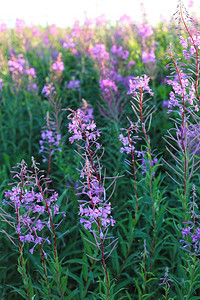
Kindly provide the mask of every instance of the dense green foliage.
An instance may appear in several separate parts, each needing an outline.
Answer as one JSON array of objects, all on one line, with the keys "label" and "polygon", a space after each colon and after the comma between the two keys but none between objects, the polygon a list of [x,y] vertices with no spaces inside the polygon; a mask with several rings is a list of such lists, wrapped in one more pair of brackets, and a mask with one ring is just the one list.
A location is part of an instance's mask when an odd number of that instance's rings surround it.
[{"label": "dense green foliage", "polygon": [[[40,163],[39,168],[48,174],[48,154],[45,162],[40,151],[41,129],[49,124],[47,115],[55,122],[61,138],[61,151],[56,151],[52,154],[49,175],[51,180],[50,186],[59,194],[58,202],[60,210],[67,215],[56,229],[58,255],[61,266],[59,270],[65,299],[198,299],[200,268],[197,250],[194,255],[183,249],[182,234],[183,223],[193,217],[192,213],[188,214],[192,196],[192,185],[196,183],[197,205],[199,192],[198,180],[199,176],[198,169],[190,181],[184,194],[183,182],[165,162],[172,166],[175,165],[174,159],[166,149],[166,136],[169,129],[175,125],[173,119],[178,117],[176,113],[168,114],[164,101],[168,101],[171,88],[165,81],[171,70],[165,66],[171,61],[167,57],[166,53],[171,42],[178,57],[183,57],[181,45],[173,24],[160,23],[146,39],[141,37],[135,24],[122,22],[112,26],[108,23],[92,25],[86,22],[82,27],[77,24],[72,28],[62,29],[51,26],[44,28],[18,27],[0,32],[0,76],[3,82],[0,94],[0,164],[1,178],[0,182],[1,208],[16,217],[15,213],[8,204],[4,205],[5,193],[9,188],[8,183],[13,182],[11,169],[24,159],[31,170],[32,156]],[[69,108],[76,110],[82,106],[82,99],[86,99],[88,105],[93,108],[94,119],[101,134],[100,141],[104,154],[101,159],[102,173],[106,170],[106,177],[111,178],[117,177],[114,191],[110,200],[112,204],[112,215],[116,223],[111,233],[119,242],[106,262],[110,284],[109,298],[106,294],[106,281],[101,261],[96,261],[91,258],[94,254],[94,246],[86,240],[94,241],[92,235],[80,224],[79,207],[76,186],[78,181],[81,157],[74,151],[77,147],[69,142],[67,110],[61,110]],[[137,134],[141,137],[136,146],[138,151],[146,151],[145,161],[146,171],[142,169],[140,160],[136,161],[137,178],[135,182],[130,165],[126,164],[127,155],[119,152],[122,145],[119,139],[121,129],[130,127],[130,121],[137,122],[137,118],[131,106],[132,95],[127,94],[128,88],[124,80],[144,74],[150,77],[150,86],[154,94],[148,102],[150,108],[155,106],[155,111],[149,118],[147,132],[150,143],[144,137],[142,131]],[[0,299],[28,299],[23,282],[23,271],[20,263],[17,236],[14,228],[3,218],[1,210],[0,235]],[[29,253],[30,243],[24,243],[23,249],[24,268],[29,279],[30,295],[35,295],[35,299],[60,299],[55,278],[57,267],[53,257],[51,246],[46,247],[48,272],[51,292],[49,296],[43,272],[39,247],[35,248],[34,254]],[[119,75],[123,79],[116,81],[117,91],[111,91],[112,104],[107,103],[105,94],[100,85],[100,81],[104,73],[103,66]],[[17,58],[21,53],[25,62],[24,69],[35,68],[36,77],[19,71],[13,74],[7,61]],[[96,44],[104,44],[109,55],[109,59],[104,61],[106,67],[90,53]],[[113,45],[121,46],[129,52],[127,59],[115,56],[111,49]],[[55,88],[56,94],[46,97],[42,91],[44,86],[51,83]],[[64,71],[57,72],[52,69],[52,65],[59,56],[64,65]],[[152,46],[156,58],[146,62],[142,58],[142,51],[150,53]],[[79,88],[68,88],[70,80],[79,81]],[[155,165],[151,167],[148,154],[159,160]],[[74,47],[64,47],[64,42],[68,43],[70,38],[74,40]],[[175,156],[184,162],[184,155],[175,152],[176,146],[173,150]],[[54,224],[59,223],[62,219],[60,215],[55,215]],[[35,83],[38,88],[26,89]],[[112,179],[104,184],[108,187]],[[135,184],[137,184],[137,198],[135,192]],[[9,241],[9,235],[16,244]],[[150,96],[144,95],[145,100]]]}]

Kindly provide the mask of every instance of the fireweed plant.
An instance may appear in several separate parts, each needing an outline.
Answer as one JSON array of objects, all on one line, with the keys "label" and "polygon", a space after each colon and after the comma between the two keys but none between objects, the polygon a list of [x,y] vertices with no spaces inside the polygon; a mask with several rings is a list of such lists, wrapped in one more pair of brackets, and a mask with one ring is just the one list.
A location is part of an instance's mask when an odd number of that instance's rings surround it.
[{"label": "fireweed plant", "polygon": [[[23,20],[17,20],[15,29],[10,29],[4,24],[0,24],[0,157],[1,165],[0,196],[2,200],[0,207],[0,296],[1,300],[42,299],[90,300],[99,299],[199,299],[200,289],[199,241],[200,237],[199,210],[199,170],[200,146],[199,111],[200,104],[199,79],[199,52],[200,46],[199,21],[190,17],[180,1],[174,18],[177,24],[164,22],[152,28],[144,18],[142,24],[137,24],[128,16],[122,16],[117,24],[112,26],[104,15],[94,20],[87,18],[83,24],[77,21],[71,28],[57,28],[54,24],[45,28],[34,26],[28,27]],[[68,120],[62,108],[68,107]],[[13,169],[14,173],[10,174],[13,165],[18,166]]]},{"label": "fireweed plant", "polygon": [[[54,266],[51,268],[51,272],[55,280],[60,298],[63,299],[63,293],[61,285],[60,272],[57,251],[56,238],[57,240],[55,229],[59,224],[53,224],[53,217],[58,214],[66,215],[62,213],[59,210],[60,205],[57,204],[58,194],[46,186],[50,183],[49,178],[45,178],[41,171],[39,169],[33,157],[32,160],[34,171],[28,170],[25,161],[23,161],[14,168],[15,169],[13,178],[15,182],[11,183],[12,189],[7,191],[5,194],[4,206],[11,207],[14,212],[14,217],[4,209],[1,208],[1,216],[4,222],[7,222],[15,231],[16,237],[6,234],[11,242],[19,249],[19,271],[22,275],[23,282],[25,287],[27,299],[33,299],[36,295],[31,281],[26,273],[26,261],[24,258],[24,250],[25,244],[32,245],[28,248],[32,256],[37,246],[40,248],[41,259],[43,270],[42,278],[46,281],[42,283],[42,292],[50,298],[51,293],[51,289],[55,288],[50,281],[51,280],[48,274],[46,263],[48,257],[46,251],[44,250],[45,246],[53,244],[53,250],[54,264],[52,260],[51,262]],[[21,296],[26,295],[21,291]],[[44,229],[48,229],[48,234]]]},{"label": "fireweed plant", "polygon": [[93,245],[96,249],[94,257],[87,254],[93,261],[101,261],[106,280],[106,297],[109,298],[111,289],[108,271],[106,264],[106,260],[111,254],[117,244],[117,240],[113,236],[109,234],[110,227],[114,226],[116,222],[111,215],[111,202],[109,202],[111,195],[107,198],[106,193],[105,182],[106,176],[102,177],[102,167],[100,163],[100,160],[102,153],[98,156],[97,152],[101,147],[98,141],[101,132],[96,128],[96,124],[89,114],[85,111],[80,109],[76,111],[69,109],[71,113],[67,116],[70,121],[69,126],[69,132],[73,134],[68,140],[72,143],[77,140],[78,152],[82,159],[80,173],[81,184],[78,188],[78,190],[82,190],[76,195],[83,195],[83,199],[78,200],[79,206],[80,223],[92,234],[93,238],[92,240],[85,238],[87,242]]},{"label": "fireweed plant", "polygon": [[[139,204],[146,199],[144,198],[150,199],[151,207],[151,213],[152,219],[151,223],[152,229],[152,234],[150,239],[151,241],[149,247],[150,251],[148,253],[146,246],[146,240],[144,240],[144,245],[142,269],[144,282],[143,285],[143,289],[142,293],[146,292],[146,288],[147,280],[152,276],[151,274],[152,264],[154,260],[154,255],[156,240],[156,236],[158,231],[156,227],[157,220],[156,219],[156,204],[155,202],[162,198],[162,196],[158,189],[159,184],[155,184],[156,180],[155,175],[156,170],[158,167],[158,159],[152,152],[150,138],[147,132],[150,127],[152,116],[155,111],[155,106],[150,107],[148,102],[150,101],[149,95],[153,97],[153,93],[149,86],[150,78],[145,75],[138,77],[134,77],[130,79],[128,92],[132,97],[131,103],[134,114],[135,121],[129,120],[130,124],[129,129],[121,129],[126,132],[120,134],[119,138],[123,146],[120,150],[121,153],[125,152],[128,157],[125,162],[129,165],[129,171],[132,177],[134,196],[134,215],[132,228],[126,254],[124,260],[118,273],[118,277],[125,266],[129,256],[133,242],[137,224],[140,218],[142,219],[140,210],[139,209]],[[145,189],[145,196],[139,196],[138,187],[142,184]],[[146,259],[149,253],[150,260],[149,269],[146,268]],[[143,175],[141,179],[139,173]]]},{"label": "fireweed plant", "polygon": [[[199,135],[198,131],[199,123],[199,105],[200,99],[198,91],[199,81],[199,62],[198,47],[199,49],[198,33],[196,28],[194,32],[194,21],[189,16],[180,1],[179,8],[180,8],[175,16],[178,21],[178,27],[180,39],[180,42],[183,48],[183,55],[185,59],[180,59],[172,49],[171,45],[169,49],[167,58],[172,61],[166,66],[171,69],[171,73],[166,82],[173,87],[173,91],[170,92],[170,98],[168,106],[168,112],[173,114],[174,128],[170,129],[166,138],[166,142],[171,147],[167,149],[176,163],[175,167],[167,163],[175,173],[179,179],[173,178],[181,189],[183,208],[187,210],[188,197],[191,189],[191,180],[200,166],[198,157],[199,151]],[[176,155],[171,151],[172,147],[176,151]],[[180,34],[187,34],[185,38]]]}]

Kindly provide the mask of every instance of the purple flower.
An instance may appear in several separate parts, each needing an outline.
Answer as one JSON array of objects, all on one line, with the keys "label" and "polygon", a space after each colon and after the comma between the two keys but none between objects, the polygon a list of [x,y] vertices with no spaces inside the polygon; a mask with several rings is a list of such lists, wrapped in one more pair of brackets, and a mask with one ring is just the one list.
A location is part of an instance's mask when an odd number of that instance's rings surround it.
[{"label": "purple flower", "polygon": [[131,67],[135,65],[136,63],[136,62],[132,60],[133,61],[128,62],[127,67]]},{"label": "purple flower", "polygon": [[19,73],[23,74],[26,63],[25,60],[23,56],[23,54],[21,54],[16,57],[13,55],[12,54],[11,59],[8,60],[9,71],[14,74]]},{"label": "purple flower", "polygon": [[48,46],[50,43],[49,37],[45,34],[43,37],[43,42],[45,46]]},{"label": "purple flower", "polygon": [[[198,106],[196,106],[197,102],[195,94],[195,87],[193,82],[189,82],[191,81],[188,79],[186,74],[181,71],[180,72],[180,78],[177,77],[177,76],[173,79],[175,80],[167,80],[167,83],[172,86],[174,91],[171,91],[170,94],[169,108],[177,106],[181,109],[182,109],[182,99],[184,96],[184,100],[194,107],[194,109],[198,111]],[[181,78],[181,82],[180,84],[180,80]]]},{"label": "purple flower", "polygon": [[117,91],[117,87],[114,81],[110,79],[104,79],[99,81],[100,85],[100,89],[101,88],[103,93],[107,94],[108,92],[113,90],[115,92]]},{"label": "purple flower", "polygon": [[142,62],[144,63],[155,62],[155,54],[153,49],[151,49],[150,52],[142,51]]},{"label": "purple flower", "polygon": [[68,89],[70,89],[78,91],[80,90],[80,81],[78,80],[70,80],[67,86]]},{"label": "purple flower", "polygon": [[57,59],[53,64],[52,66],[52,70],[59,72],[62,72],[64,69],[64,64],[62,60],[61,61],[62,57],[62,55],[63,54],[59,53]]},{"label": "purple flower", "polygon": [[[52,213],[51,214],[52,218],[56,214],[60,213],[59,210],[60,205],[57,204],[58,194],[54,192],[53,194],[47,197],[40,187],[38,193],[38,179],[36,175],[29,170],[27,170],[27,165],[23,160],[22,163],[17,165],[18,166],[14,169],[19,168],[19,171],[13,171],[16,185],[10,190],[5,193],[5,197],[6,199],[5,203],[13,209],[15,213],[10,218],[8,213],[4,217],[9,219],[7,221],[8,223],[12,222],[12,227],[14,227],[19,237],[21,242],[26,243],[34,243],[33,247],[30,251],[32,254],[36,245],[46,242],[50,243],[48,237],[42,232],[44,228],[49,229],[49,215],[48,210]],[[20,182],[16,182],[17,179]],[[45,205],[41,205],[42,202]],[[47,208],[47,202],[48,204],[48,209]]]},{"label": "purple flower", "polygon": [[47,84],[43,87],[42,94],[46,95],[44,96],[48,98],[50,95],[55,95],[56,91],[55,93],[55,87],[53,87],[53,83],[49,83],[51,84]]},{"label": "purple flower", "polygon": [[52,68],[53,70],[62,72],[64,69],[64,63],[62,61],[58,62],[57,61],[53,63]]},{"label": "purple flower", "polygon": [[33,83],[29,84],[28,83],[27,91],[29,92],[38,93],[39,87],[38,88],[37,84]]},{"label": "purple flower", "polygon": [[167,283],[167,287],[170,288],[170,286],[169,282],[173,282],[173,280],[169,278],[169,276],[168,272],[169,274],[168,267],[166,267],[166,271],[164,277],[165,278],[160,278],[161,282],[162,281],[159,285],[166,285]]},{"label": "purple flower", "polygon": [[[93,231],[97,224],[101,225],[105,230],[109,225],[113,226],[116,222],[110,217],[111,213],[111,202],[107,203],[105,200],[105,191],[103,187],[99,185],[97,176],[90,163],[87,158],[85,164],[80,172],[84,186],[84,194],[86,193],[90,199],[82,201],[85,203],[79,205],[79,213],[81,216],[80,222],[81,222],[87,230]],[[75,140],[79,140],[81,138],[83,141],[84,148],[88,149],[89,145],[94,147],[98,144],[97,140],[100,135],[99,129],[96,129],[96,125],[94,121],[88,120],[86,113],[82,110],[78,109],[76,112],[74,111],[67,117],[71,121],[69,124],[69,132],[73,134],[73,135],[70,139],[71,142]],[[90,186],[88,189],[88,181]]]},{"label": "purple flower", "polygon": [[138,32],[141,39],[145,39],[153,35],[153,31],[151,27],[148,23],[143,23],[139,25],[138,26]]},{"label": "purple flower", "polygon": [[0,31],[3,32],[8,30],[7,24],[3,23],[1,23],[0,27]]},{"label": "purple flower", "polygon": [[151,95],[152,96],[154,94],[150,88],[148,84],[150,79],[145,73],[143,76],[133,77],[129,82],[129,89],[128,94],[136,94],[140,89],[144,92],[145,91]]},{"label": "purple flower", "polygon": [[[94,130],[96,127],[96,125],[93,120],[91,121],[89,117],[88,119],[87,111],[84,111],[80,109],[78,109],[75,115],[71,114],[68,117],[71,121],[68,126],[70,134],[71,133],[73,133],[73,136],[70,137],[69,140],[72,144],[75,140],[82,140],[84,136],[87,140],[86,142],[87,144],[89,140],[95,141],[100,135],[100,134],[99,130]],[[82,123],[82,127],[81,125]]]},{"label": "purple flower", "polygon": [[66,34],[65,39],[66,40],[62,41],[62,44],[63,48],[70,49],[72,53],[73,52],[74,54],[78,51],[75,49],[76,43],[74,39],[73,34],[72,32],[71,36],[67,35]]},{"label": "purple flower", "polygon": [[187,39],[184,39],[181,35],[180,37],[180,41],[182,46],[187,49],[188,45],[188,43]]},{"label": "purple flower", "polygon": [[103,60],[108,60],[109,58],[109,54],[106,50],[106,48],[104,44],[96,44],[94,47],[89,50],[89,53],[91,53],[95,59],[100,60],[100,61]]},{"label": "purple flower", "polygon": [[[60,152],[62,151],[61,146],[61,136],[56,130],[54,122],[51,122],[50,126],[51,130],[50,129],[46,129],[46,127],[45,126],[41,132],[41,140],[39,140],[40,148],[40,153],[43,153],[43,162],[47,162],[46,161],[45,153],[49,153],[50,146],[51,144],[51,157],[55,151],[59,151]],[[47,123],[47,128],[49,128],[48,124]]]},{"label": "purple flower", "polygon": [[32,68],[24,70],[24,73],[31,76],[31,77],[36,78],[37,76],[36,77],[36,72],[34,68]]},{"label": "purple flower", "polygon": [[111,50],[110,50],[112,54],[115,54],[119,57],[125,60],[128,60],[129,55],[129,51],[127,50],[123,50],[123,48],[120,44],[120,46],[117,46],[115,43],[111,48]]}]

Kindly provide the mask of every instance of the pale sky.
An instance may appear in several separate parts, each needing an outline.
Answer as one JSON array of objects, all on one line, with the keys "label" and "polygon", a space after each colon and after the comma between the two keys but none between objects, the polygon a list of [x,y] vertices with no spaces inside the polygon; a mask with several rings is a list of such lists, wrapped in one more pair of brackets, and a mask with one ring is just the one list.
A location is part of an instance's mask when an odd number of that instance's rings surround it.
[{"label": "pale sky", "polygon": [[[76,19],[83,21],[86,13],[89,18],[94,18],[102,14],[105,14],[107,18],[113,22],[125,14],[131,17],[136,22],[140,22],[141,14],[141,3],[143,1],[148,21],[154,25],[159,21],[161,17],[168,19],[171,17],[176,10],[177,0],[31,0],[0,0],[0,22],[4,22],[8,25],[12,26],[17,18],[25,20],[28,26],[32,24],[39,25],[55,24],[61,27],[66,27],[72,25]],[[182,0],[189,12],[194,12],[194,11],[200,15],[200,0]],[[189,8],[188,6],[189,2],[193,2],[193,7]]]}]

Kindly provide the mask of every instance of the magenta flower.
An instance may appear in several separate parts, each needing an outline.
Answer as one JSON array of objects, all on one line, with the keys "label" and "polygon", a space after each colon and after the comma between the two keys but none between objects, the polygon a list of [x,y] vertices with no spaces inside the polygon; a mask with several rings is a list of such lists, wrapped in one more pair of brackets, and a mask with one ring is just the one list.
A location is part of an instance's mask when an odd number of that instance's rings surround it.
[{"label": "magenta flower", "polygon": [[19,171],[13,171],[15,180],[15,184],[12,189],[5,192],[5,196],[4,205],[6,204],[12,208],[15,212],[15,217],[11,216],[7,213],[3,216],[12,220],[12,225],[15,229],[18,235],[21,242],[26,243],[26,242],[35,244],[30,251],[32,254],[34,249],[37,244],[42,244],[46,242],[51,243],[42,231],[45,227],[49,232],[49,215],[47,211],[47,207],[46,203],[48,203],[48,209],[52,216],[60,213],[59,211],[59,207],[56,203],[58,199],[58,194],[54,192],[53,194],[45,198],[44,193],[42,190],[39,192],[35,190],[37,190],[38,182],[36,176],[31,171],[27,170],[27,165],[23,160],[22,163],[18,165]]},{"label": "magenta flower", "polygon": [[104,60],[108,60],[109,58],[109,54],[106,50],[106,48],[104,44],[96,44],[94,47],[89,50],[89,51],[93,56],[95,59],[99,61]]},{"label": "magenta flower", "polygon": [[52,66],[52,70],[56,71],[61,72],[64,70],[64,64],[62,60],[61,59],[62,55],[60,52],[59,54],[56,61],[54,62]]},{"label": "magenta flower", "polygon": [[57,131],[53,122],[51,122],[51,127],[50,125],[51,131],[48,127],[48,126],[43,128],[43,129],[41,132],[41,140],[39,140],[40,148],[39,152],[42,153],[43,158],[43,162],[46,162],[47,160],[46,155],[44,154],[49,153],[50,146],[51,148],[50,156],[51,154],[51,156],[57,151],[61,152],[62,151],[61,144],[61,136]]},{"label": "magenta flower", "polygon": [[108,78],[109,79],[104,79],[99,81],[100,85],[100,87],[102,90],[103,94],[105,93],[106,95],[109,91],[113,91],[115,92],[117,91],[117,87],[114,81]]},{"label": "magenta flower", "polygon": [[67,86],[68,89],[70,89],[78,91],[80,90],[80,81],[78,80],[70,80]]},{"label": "magenta flower", "polygon": [[7,24],[3,23],[1,23],[0,26],[0,31],[3,32],[8,30]]},{"label": "magenta flower", "polygon": [[42,94],[46,95],[44,96],[48,98],[50,95],[55,95],[56,91],[55,93],[55,87],[53,87],[53,83],[49,83],[51,84],[47,84],[43,87]]},{"label": "magenta flower", "polygon": [[53,63],[52,68],[53,70],[62,72],[64,69],[64,63],[62,61],[58,62],[57,61]]},{"label": "magenta flower", "polygon": [[120,58],[125,59],[123,60],[128,60],[129,55],[129,51],[128,50],[124,50],[122,46],[121,45],[117,46],[115,43],[111,48],[111,53],[116,55]]},{"label": "magenta flower", "polygon": [[143,23],[139,25],[138,26],[138,32],[141,39],[145,39],[153,35],[153,31],[151,27],[148,23]]},{"label": "magenta flower", "polygon": [[24,70],[24,74],[30,75],[31,77],[36,78],[37,76],[36,77],[36,72],[34,68],[29,68],[31,69],[26,69]]},{"label": "magenta flower", "polygon": [[144,63],[155,62],[156,57],[155,56],[154,50],[152,49],[151,48],[150,52],[146,52],[144,49],[142,52],[142,62]]},{"label": "magenta flower", "polygon": [[[77,200],[80,204],[79,209],[79,213],[81,217],[80,221],[83,225],[83,226],[94,234],[101,238],[107,234],[106,229],[110,226],[115,226],[115,221],[111,216],[111,203],[106,201],[105,194],[105,189],[100,183],[98,175],[99,169],[100,167],[92,162],[92,156],[91,151],[95,153],[100,147],[98,140],[100,133],[98,129],[96,129],[96,123],[92,120],[88,119],[87,112],[80,109],[73,111],[70,108],[71,114],[67,117],[70,121],[69,126],[69,132],[73,134],[70,138],[70,142],[82,140],[82,144],[81,149],[85,151],[84,157],[86,157],[85,163],[80,171],[80,176],[82,179],[81,181],[82,185],[79,189],[81,188],[82,192],[76,195],[83,194],[86,200]],[[95,150],[90,150],[92,146]],[[98,227],[98,232],[96,231]]]},{"label": "magenta flower", "polygon": [[145,74],[144,75],[136,77],[133,77],[129,82],[129,89],[128,94],[135,94],[140,90],[144,92],[146,91],[148,93],[152,96],[154,94],[150,88],[149,86],[149,82],[150,78]]},{"label": "magenta flower", "polygon": [[11,59],[8,60],[9,71],[14,74],[19,73],[23,73],[25,68],[26,62],[23,56],[23,54],[21,54],[16,57],[13,55],[12,54]]}]

